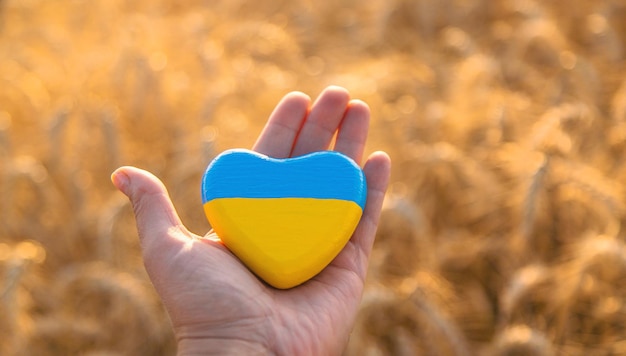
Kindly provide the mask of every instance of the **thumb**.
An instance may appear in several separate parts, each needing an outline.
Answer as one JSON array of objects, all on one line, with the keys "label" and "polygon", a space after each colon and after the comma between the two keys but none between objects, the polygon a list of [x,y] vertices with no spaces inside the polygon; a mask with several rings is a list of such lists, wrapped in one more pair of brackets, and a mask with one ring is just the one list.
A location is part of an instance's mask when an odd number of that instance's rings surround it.
[{"label": "thumb", "polygon": [[111,180],[116,187],[129,198],[134,211],[139,237],[144,253],[148,250],[167,248],[165,244],[179,242],[176,238],[189,234],[177,214],[164,185],[157,177],[146,171],[133,167],[127,166],[119,168],[112,173]]}]

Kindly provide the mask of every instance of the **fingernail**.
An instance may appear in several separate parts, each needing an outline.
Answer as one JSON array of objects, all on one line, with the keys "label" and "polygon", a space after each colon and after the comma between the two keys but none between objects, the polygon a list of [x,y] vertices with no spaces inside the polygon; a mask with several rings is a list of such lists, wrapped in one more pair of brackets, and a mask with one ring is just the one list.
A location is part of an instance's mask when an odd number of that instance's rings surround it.
[{"label": "fingernail", "polygon": [[126,189],[128,186],[130,181],[128,175],[123,171],[119,169],[112,173],[111,178],[112,183],[116,186],[116,188],[125,193]]}]

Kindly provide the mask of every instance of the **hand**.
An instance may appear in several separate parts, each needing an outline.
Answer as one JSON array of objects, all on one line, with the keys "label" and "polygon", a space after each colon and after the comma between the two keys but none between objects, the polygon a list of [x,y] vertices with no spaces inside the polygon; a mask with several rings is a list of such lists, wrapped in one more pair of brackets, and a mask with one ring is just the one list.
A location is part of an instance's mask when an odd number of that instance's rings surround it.
[{"label": "hand", "polygon": [[[112,180],[116,187],[129,197],[135,213],[145,267],[170,316],[179,347],[178,354],[207,353],[314,355],[340,354],[346,346],[357,312],[364,284],[368,261],[390,172],[390,159],[384,152],[376,152],[369,157],[364,166],[368,189],[364,213],[351,239],[333,262],[314,278],[292,289],[278,290],[267,285],[250,272],[221,242],[211,231],[204,238],[189,232],[181,222],[163,184],[152,174],[133,167],[121,167],[113,173]],[[311,107],[310,98],[299,92],[287,94],[276,107],[253,149],[274,158],[293,157],[328,148],[335,133],[337,134],[334,150],[344,153],[360,164],[369,126],[369,108],[364,102],[350,99],[347,90],[337,87],[327,87]]]}]

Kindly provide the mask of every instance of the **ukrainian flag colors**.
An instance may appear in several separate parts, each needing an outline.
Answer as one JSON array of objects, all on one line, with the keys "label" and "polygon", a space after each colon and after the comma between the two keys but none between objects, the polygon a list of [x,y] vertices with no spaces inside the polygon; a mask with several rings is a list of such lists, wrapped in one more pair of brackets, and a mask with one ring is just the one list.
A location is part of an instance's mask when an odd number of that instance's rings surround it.
[{"label": "ukrainian flag colors", "polygon": [[202,195],[205,212],[214,230],[230,250],[257,275],[268,283],[278,288],[289,288],[302,283],[319,273],[343,248],[359,222],[365,204],[366,184],[362,170],[349,158],[337,152],[325,151],[289,159],[274,159],[251,151],[238,149],[226,151],[217,157],[208,167],[202,182]]}]

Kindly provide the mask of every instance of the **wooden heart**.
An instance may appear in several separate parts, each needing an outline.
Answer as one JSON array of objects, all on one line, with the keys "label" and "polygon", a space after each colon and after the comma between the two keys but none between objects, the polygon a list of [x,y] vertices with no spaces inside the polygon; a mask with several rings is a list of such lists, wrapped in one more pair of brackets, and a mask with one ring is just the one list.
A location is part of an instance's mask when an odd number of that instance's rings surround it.
[{"label": "wooden heart", "polygon": [[361,217],[366,200],[366,182],[363,172],[357,164],[345,155],[332,151],[317,152],[296,158],[276,159],[251,151],[242,149],[224,151],[209,164],[202,180],[202,197],[205,213],[214,230],[227,247],[254,273],[274,287],[284,289],[296,286],[315,276],[333,260],[349,240]]}]

